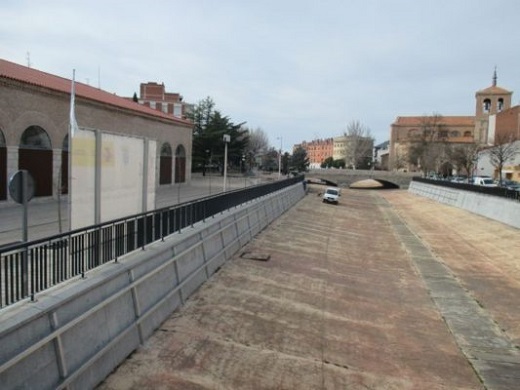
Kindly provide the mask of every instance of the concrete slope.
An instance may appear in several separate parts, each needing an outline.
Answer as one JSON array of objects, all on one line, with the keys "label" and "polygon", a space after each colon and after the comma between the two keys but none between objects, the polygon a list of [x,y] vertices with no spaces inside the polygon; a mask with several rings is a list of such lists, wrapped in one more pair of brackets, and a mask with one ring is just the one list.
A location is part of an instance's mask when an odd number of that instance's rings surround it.
[{"label": "concrete slope", "polygon": [[[168,319],[148,341],[100,385],[99,389],[130,389],[153,388],[185,389],[513,389],[520,381],[517,349],[514,342],[516,332],[504,332],[496,322],[512,325],[519,311],[512,301],[499,298],[506,292],[508,297],[519,292],[512,279],[505,288],[494,284],[494,274],[488,284],[479,287],[474,275],[485,279],[489,258],[478,257],[471,265],[464,253],[445,252],[446,260],[434,251],[438,238],[447,232],[451,212],[443,224],[440,216],[447,207],[402,191],[364,191],[344,190],[339,206],[324,204],[312,189],[308,196],[259,235],[240,252],[253,255],[233,258],[178,311]],[[453,216],[483,229],[490,221],[460,210]],[[489,305],[498,304],[498,310],[477,303],[470,286],[487,291]],[[469,305],[462,318],[452,315],[451,311],[462,300]],[[470,248],[471,240],[462,229],[455,238]],[[468,269],[476,270],[466,283],[459,274]],[[497,234],[513,232],[503,225],[493,226]],[[507,355],[510,364],[492,364]],[[438,277],[445,285],[437,284],[436,272],[444,272]],[[431,224],[426,216],[438,216]],[[463,325],[481,324],[481,328]]]}]

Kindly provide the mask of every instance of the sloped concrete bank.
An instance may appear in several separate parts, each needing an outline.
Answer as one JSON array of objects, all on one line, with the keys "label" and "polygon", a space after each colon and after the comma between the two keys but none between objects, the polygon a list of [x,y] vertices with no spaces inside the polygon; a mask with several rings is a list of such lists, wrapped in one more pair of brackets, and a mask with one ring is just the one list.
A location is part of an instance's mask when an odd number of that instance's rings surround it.
[{"label": "sloped concrete bank", "polygon": [[89,273],[85,280],[75,280],[38,295],[36,303],[22,302],[0,312],[0,382],[2,389],[90,389],[100,382],[132,352],[152,334],[157,327],[230,258],[264,228],[304,197],[305,193],[302,183],[292,186],[206,220],[149,246],[144,250],[130,254],[116,263],[111,263]]},{"label": "sloped concrete bank", "polygon": [[441,203],[457,207],[488,218],[507,224],[516,228],[520,228],[520,203],[514,200],[461,190],[412,181],[409,187],[408,191],[417,195],[429,198]]}]

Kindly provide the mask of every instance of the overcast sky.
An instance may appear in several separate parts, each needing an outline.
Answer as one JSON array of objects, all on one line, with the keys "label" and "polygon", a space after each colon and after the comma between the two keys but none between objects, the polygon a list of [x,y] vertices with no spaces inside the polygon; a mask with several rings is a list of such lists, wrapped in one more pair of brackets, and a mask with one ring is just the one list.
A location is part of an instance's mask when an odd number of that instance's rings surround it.
[{"label": "overcast sky", "polygon": [[[498,72],[498,86],[520,93],[520,0],[313,0],[184,0],[126,1],[96,0],[2,0],[0,4],[0,54],[3,59],[25,65],[70,79],[75,68],[76,79],[120,96],[130,96],[139,91],[139,83],[151,81],[165,84],[167,92],[180,92],[186,102],[196,103],[209,96],[216,102],[216,109],[236,123],[247,121],[247,127],[264,129],[273,147],[289,150],[297,143],[342,135],[350,121],[357,120],[368,127],[377,143],[388,140],[390,124],[399,116],[439,113],[443,115],[474,115],[475,92],[491,85],[494,67]],[[520,104],[519,94],[514,93],[513,104]]]}]

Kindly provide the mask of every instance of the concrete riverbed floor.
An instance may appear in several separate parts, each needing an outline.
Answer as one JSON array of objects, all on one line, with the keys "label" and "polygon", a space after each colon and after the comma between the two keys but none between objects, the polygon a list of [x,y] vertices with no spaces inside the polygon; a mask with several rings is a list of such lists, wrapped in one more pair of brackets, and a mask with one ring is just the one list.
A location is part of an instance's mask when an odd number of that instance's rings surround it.
[{"label": "concrete riverbed floor", "polygon": [[520,230],[399,190],[380,191],[343,189],[340,205],[323,204],[315,187],[311,185],[310,194],[256,237],[203,286],[112,374],[98,387],[105,390],[128,389],[467,389],[520,389],[520,308],[517,303],[520,293]]}]

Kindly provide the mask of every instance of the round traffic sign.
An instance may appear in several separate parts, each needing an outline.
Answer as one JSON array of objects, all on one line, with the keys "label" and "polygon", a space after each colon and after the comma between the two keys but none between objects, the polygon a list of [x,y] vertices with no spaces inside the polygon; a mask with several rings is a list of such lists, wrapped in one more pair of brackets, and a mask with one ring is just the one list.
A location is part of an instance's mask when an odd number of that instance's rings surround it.
[{"label": "round traffic sign", "polygon": [[[34,180],[30,174],[27,170],[19,170],[12,175],[9,181],[9,192],[13,200],[18,203],[22,204],[29,201],[33,198],[35,190]],[[25,179],[25,189],[24,186],[24,175]]]}]

